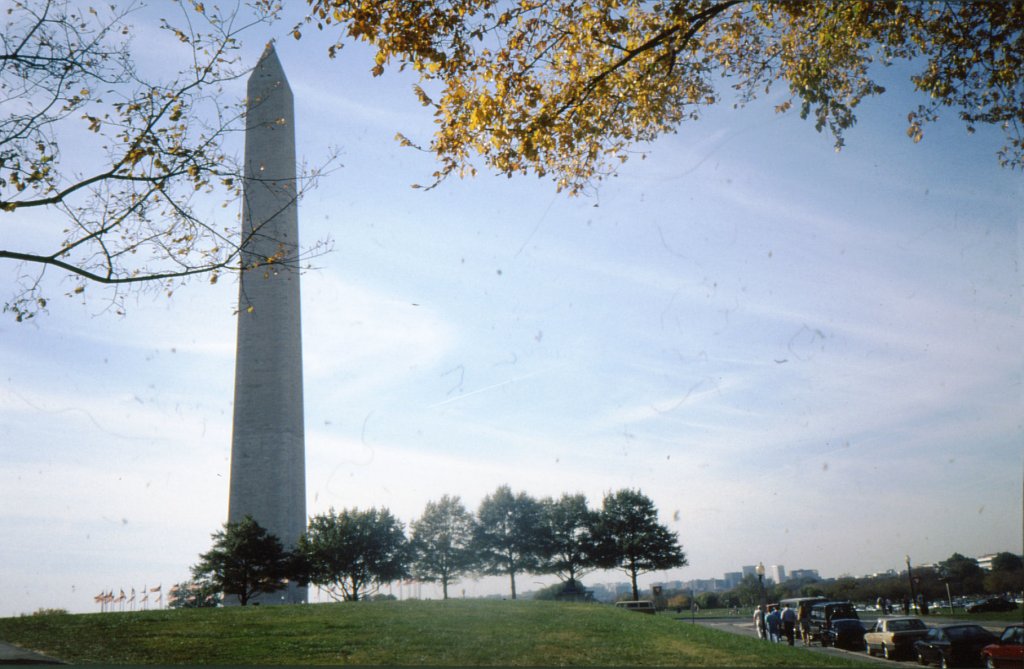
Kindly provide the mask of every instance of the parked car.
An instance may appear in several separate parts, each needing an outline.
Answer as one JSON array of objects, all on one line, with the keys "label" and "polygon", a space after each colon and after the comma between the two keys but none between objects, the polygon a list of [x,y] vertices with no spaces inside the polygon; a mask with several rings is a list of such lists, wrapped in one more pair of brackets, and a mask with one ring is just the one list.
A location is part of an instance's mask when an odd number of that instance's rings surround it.
[{"label": "parked car", "polygon": [[875,624],[865,635],[864,639],[866,652],[871,656],[880,653],[887,659],[910,656],[914,642],[924,637],[929,629],[919,617],[884,617],[878,619]]},{"label": "parked car", "polygon": [[988,669],[1007,668],[1024,669],[1024,624],[1016,624],[1005,628],[997,641],[984,647],[981,652],[981,658]]},{"label": "parked car", "polygon": [[993,612],[1001,612],[1012,611],[1016,609],[1017,605],[1003,597],[999,596],[992,596],[981,599],[970,604],[966,608],[967,613]]},{"label": "parked car", "polygon": [[812,606],[810,614],[809,631],[811,640],[822,640],[824,632],[828,630],[832,620],[845,619],[860,619],[851,602],[847,601],[831,601],[816,604]]},{"label": "parked car", "polygon": [[930,629],[925,637],[914,642],[914,650],[919,664],[924,665],[935,663],[941,667],[948,667],[956,665],[967,666],[980,666],[982,649],[997,640],[996,635],[976,624],[948,624]]},{"label": "parked car", "polygon": [[864,648],[864,637],[866,630],[860,620],[849,618],[833,618],[828,627],[822,631],[821,642],[823,646],[832,646],[852,650],[860,650]]}]

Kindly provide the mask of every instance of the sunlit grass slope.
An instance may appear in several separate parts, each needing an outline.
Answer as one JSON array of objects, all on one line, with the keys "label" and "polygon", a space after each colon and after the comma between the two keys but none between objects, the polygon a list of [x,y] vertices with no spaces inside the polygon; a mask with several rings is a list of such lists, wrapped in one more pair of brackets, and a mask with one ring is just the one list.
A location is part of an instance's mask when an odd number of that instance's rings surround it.
[{"label": "sunlit grass slope", "polygon": [[266,664],[459,665],[719,666],[858,666],[853,662],[783,645],[774,645],[676,620],[670,615],[648,616],[594,604],[567,604],[551,602],[462,600],[348,603],[344,604],[40,616],[0,619],[0,639],[74,663],[185,664]]}]

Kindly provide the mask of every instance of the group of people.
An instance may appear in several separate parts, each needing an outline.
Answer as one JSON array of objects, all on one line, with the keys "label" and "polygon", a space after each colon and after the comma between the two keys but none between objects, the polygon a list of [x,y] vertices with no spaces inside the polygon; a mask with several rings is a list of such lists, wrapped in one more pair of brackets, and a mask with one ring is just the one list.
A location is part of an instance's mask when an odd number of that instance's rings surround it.
[{"label": "group of people", "polygon": [[[903,615],[910,615],[913,608],[922,615],[928,615],[929,608],[927,600],[922,594],[918,594],[913,602],[907,597],[903,597],[901,605]],[[876,607],[879,612],[884,615],[895,613],[895,606],[890,598],[877,597]]]},{"label": "group of people", "polygon": [[778,605],[768,605],[767,612],[759,604],[754,611],[753,618],[758,638],[774,643],[781,643],[784,637],[789,646],[794,646],[797,629],[805,646],[810,644],[810,608],[803,605],[799,606],[799,611],[795,611],[788,605],[784,606],[780,612]]}]

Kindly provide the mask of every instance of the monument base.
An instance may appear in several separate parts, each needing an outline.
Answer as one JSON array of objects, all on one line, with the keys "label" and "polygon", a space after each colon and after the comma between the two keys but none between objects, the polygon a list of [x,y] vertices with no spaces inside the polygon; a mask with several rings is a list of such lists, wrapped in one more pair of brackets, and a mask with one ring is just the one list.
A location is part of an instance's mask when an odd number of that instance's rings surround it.
[{"label": "monument base", "polygon": [[[250,597],[247,603],[248,606],[268,606],[302,604],[308,603],[308,587],[295,584],[290,584],[283,589],[270,593],[261,593]],[[222,606],[241,606],[239,596],[225,594],[222,598]]]}]

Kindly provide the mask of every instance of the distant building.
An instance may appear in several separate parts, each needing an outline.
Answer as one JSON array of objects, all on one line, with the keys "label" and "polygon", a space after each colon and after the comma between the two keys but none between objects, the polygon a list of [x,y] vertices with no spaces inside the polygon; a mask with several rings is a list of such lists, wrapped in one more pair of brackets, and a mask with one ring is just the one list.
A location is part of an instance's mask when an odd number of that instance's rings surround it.
[{"label": "distant building", "polygon": [[616,599],[616,591],[607,584],[599,584],[590,588],[593,592],[595,600],[606,602],[614,602]]},{"label": "distant building", "polygon": [[628,582],[613,583],[597,584],[587,588],[592,591],[594,599],[599,601],[612,602],[624,599],[631,599],[631,584]]},{"label": "distant building", "polygon": [[813,581],[821,580],[818,570],[814,569],[795,569],[790,572],[789,576],[790,580]]},{"label": "distant building", "polygon": [[987,554],[977,557],[976,560],[979,566],[986,571],[991,571],[993,561],[997,554]]},{"label": "distant building", "polygon": [[720,590],[723,583],[723,581],[719,579],[700,579],[692,581],[694,592],[715,592]]},{"label": "distant building", "polygon": [[772,565],[767,569],[766,578],[778,584],[784,583],[786,580],[786,571],[784,565]]},{"label": "distant building", "polygon": [[732,589],[738,586],[742,581],[744,574],[741,572],[728,572],[724,574],[725,588],[728,589]]},{"label": "distant building", "polygon": [[741,572],[744,577],[748,575],[754,576],[756,579],[757,575],[757,570],[756,566],[751,565],[741,567]]}]

